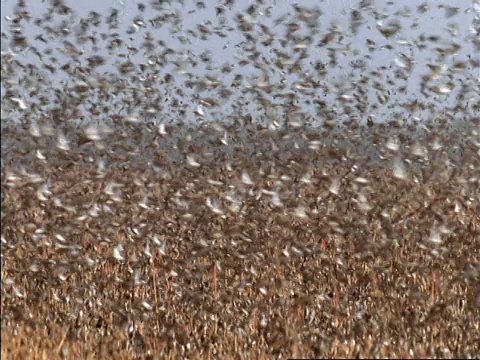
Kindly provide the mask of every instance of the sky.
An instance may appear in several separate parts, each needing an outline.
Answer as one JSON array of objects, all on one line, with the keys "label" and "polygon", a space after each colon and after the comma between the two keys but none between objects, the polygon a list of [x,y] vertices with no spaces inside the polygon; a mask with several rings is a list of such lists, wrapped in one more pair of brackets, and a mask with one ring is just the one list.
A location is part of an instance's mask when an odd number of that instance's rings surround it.
[{"label": "sky", "polygon": [[[383,23],[375,20],[371,14],[365,14],[366,22],[361,26],[357,35],[347,36],[342,43],[351,51],[339,59],[339,66],[329,70],[326,81],[334,83],[341,79],[349,81],[352,75],[349,63],[352,59],[352,54],[358,53],[357,57],[369,54],[365,39],[370,39],[376,42],[379,48],[369,61],[369,69],[375,69],[384,66],[394,68],[401,63],[401,52],[413,57],[415,65],[407,84],[407,93],[401,96],[412,100],[418,97],[420,76],[428,71],[425,64],[435,62],[435,55],[432,51],[412,50],[405,42],[414,42],[420,34],[441,36],[440,44],[454,41],[463,45],[458,53],[447,59],[446,66],[458,60],[465,60],[469,57],[480,58],[480,54],[475,51],[471,41],[473,20],[475,15],[472,0],[459,0],[454,2],[459,11],[457,15],[449,19],[445,19],[445,9],[438,6],[452,4],[452,1],[385,1],[373,0],[374,7],[380,14],[391,15],[409,6],[414,11],[411,17],[394,16],[403,24],[400,33],[390,40],[384,39],[378,30],[378,26],[384,26],[389,20],[385,19]],[[197,24],[211,22],[216,26],[220,20],[214,11],[219,2],[206,0],[204,9],[197,8],[194,1],[186,0],[182,3],[172,0],[164,2],[167,9],[180,12],[182,20],[176,34],[172,35],[167,25],[165,31],[151,30],[155,38],[164,40],[167,45],[184,54],[185,58],[195,58],[205,51],[211,51],[214,66],[210,69],[201,66],[193,71],[216,74],[220,65],[226,62],[235,65],[242,56],[242,51],[239,45],[244,39],[243,35],[238,31],[229,32],[227,37],[212,36],[208,41],[197,40],[188,36],[187,31],[195,28]],[[350,9],[357,8],[360,1],[350,0],[332,0],[314,1],[264,1],[263,12],[269,11],[272,16],[259,16],[255,21],[266,25],[275,34],[281,37],[285,29],[273,24],[272,20],[282,15],[292,13],[292,5],[298,3],[307,8],[318,6],[323,13],[319,33],[325,33],[332,24],[347,31],[350,25]],[[91,10],[106,15],[112,7],[120,10],[120,27],[125,30],[133,24],[133,17],[138,14],[137,7],[138,1],[118,0],[85,0],[80,2],[69,0],[65,3],[73,8],[78,19],[87,16]],[[2,20],[1,26],[2,32],[7,30],[9,25],[6,18],[12,13],[16,0],[1,0]],[[232,18],[234,14],[246,9],[253,1],[238,1],[225,13],[227,24],[233,25]],[[30,13],[34,17],[44,13],[48,1],[26,0]],[[321,49],[315,49],[309,52],[312,61],[326,59],[326,52]],[[39,33],[33,24],[26,24],[25,29],[27,36],[32,38]],[[242,67],[242,74],[247,76],[258,71],[253,65]],[[418,14],[415,9],[425,2],[430,10],[423,14]],[[445,104],[453,102],[456,94],[452,93],[439,100]],[[27,62],[37,61],[31,54],[19,54],[20,58]],[[261,50],[266,60],[271,59],[271,49],[265,48]],[[473,70],[467,75],[480,79],[479,68]],[[271,80],[279,82],[282,75],[273,71]],[[140,38],[145,30],[139,29],[136,34],[127,37]],[[179,85],[186,79],[180,75],[176,77]],[[234,110],[224,107],[225,116],[230,114]],[[132,60],[141,62],[145,60],[140,55]],[[107,63],[105,70],[115,69],[112,64]],[[287,80],[292,84],[296,79],[287,75]],[[454,38],[448,29],[456,28]],[[2,51],[7,51],[8,44],[2,44]],[[173,67],[166,67],[165,72],[174,71]],[[145,18],[152,14],[148,7]],[[387,44],[393,45],[393,49],[385,48]],[[60,75],[55,81],[63,81]],[[383,116],[379,111],[376,118]],[[92,50],[85,48],[87,54]],[[185,37],[191,41],[185,42]]]}]

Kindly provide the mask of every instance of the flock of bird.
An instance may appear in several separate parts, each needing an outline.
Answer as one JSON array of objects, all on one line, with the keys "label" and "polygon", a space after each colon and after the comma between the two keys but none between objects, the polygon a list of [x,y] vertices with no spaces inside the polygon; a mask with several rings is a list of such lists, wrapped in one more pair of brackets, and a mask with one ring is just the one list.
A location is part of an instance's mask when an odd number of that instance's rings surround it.
[{"label": "flock of bird", "polygon": [[[212,11],[212,18],[192,26],[181,19],[189,5],[156,0],[135,4],[138,11],[126,25],[121,9],[110,9],[105,16],[92,10],[83,18],[61,0],[52,0],[42,14],[31,13],[28,2],[20,0],[7,20],[9,30],[1,33],[2,175],[2,293],[1,306],[2,336],[9,339],[1,353],[35,357],[33,348],[42,347],[63,358],[94,355],[107,358],[120,351],[141,356],[209,356],[270,357],[307,356],[474,357],[479,355],[480,281],[480,53],[480,2],[465,10],[442,4],[444,33],[411,36],[431,9],[428,2],[390,12],[393,2],[380,11],[373,0],[363,0],[350,9],[348,29],[333,20],[326,24],[327,2],[311,8],[296,4],[276,18],[276,5],[260,0],[243,8],[231,0],[195,3],[190,16]],[[466,34],[455,20],[462,11],[473,19]],[[217,42],[234,57],[219,58],[209,48]],[[378,54],[387,50],[392,56],[387,65],[376,65]],[[60,344],[51,339],[57,325],[64,337]],[[377,33],[377,38],[361,38],[366,29]],[[403,21],[412,21],[410,30],[403,29]]]}]

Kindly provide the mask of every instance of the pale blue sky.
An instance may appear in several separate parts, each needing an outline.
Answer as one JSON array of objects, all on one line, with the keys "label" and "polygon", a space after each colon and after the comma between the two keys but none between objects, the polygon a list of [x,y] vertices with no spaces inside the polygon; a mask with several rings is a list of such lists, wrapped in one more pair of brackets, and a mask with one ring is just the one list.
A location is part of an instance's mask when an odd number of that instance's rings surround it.
[{"label": "pale blue sky", "polygon": [[[385,40],[377,29],[378,24],[372,14],[365,13],[365,21],[356,36],[348,35],[343,41],[343,45],[350,45],[350,50],[358,52],[360,58],[369,53],[365,43],[366,38],[375,41],[380,49],[375,51],[368,63],[370,70],[383,66],[395,68],[395,60],[400,52],[412,56],[416,64],[407,85],[408,89],[406,97],[413,100],[419,96],[418,78],[427,71],[425,64],[435,62],[436,54],[429,50],[412,49],[398,42],[402,40],[414,42],[420,34],[433,35],[440,35],[441,39],[437,46],[453,41],[464,46],[455,56],[448,57],[446,61],[447,66],[454,61],[465,60],[469,56],[479,57],[472,46],[470,28],[473,20],[472,1],[466,0],[452,1],[392,1],[393,5],[385,1],[373,1],[376,11],[400,20],[403,28],[393,39]],[[205,0],[206,9],[195,8],[195,1],[185,0],[183,5],[173,0],[166,5],[181,14],[182,23],[178,33],[173,35],[168,31],[150,30],[157,39],[163,39],[167,45],[194,58],[206,50],[211,51],[214,65],[210,71],[201,66],[193,70],[198,74],[204,72],[219,76],[218,67],[225,62],[237,64],[236,56],[242,56],[242,49],[236,46],[245,38],[237,30],[228,32],[225,38],[213,35],[210,40],[202,41],[190,37],[186,32],[198,24],[211,21],[215,27],[220,20],[215,13],[215,7],[220,2]],[[282,15],[293,13],[292,4],[299,3],[304,7],[318,6],[324,13],[320,19],[318,42],[332,24],[336,24],[348,32],[350,21],[350,9],[358,7],[359,1],[349,0],[325,1],[266,1],[262,8],[271,10],[272,17],[260,16],[255,21],[267,25],[274,34],[281,37],[285,30],[279,26],[273,26],[272,20]],[[99,1],[85,0],[80,2],[69,0],[65,2],[76,11],[76,21],[93,10],[101,14],[107,14],[110,8],[114,7],[120,10],[120,21],[122,32],[132,24],[132,18],[139,13],[136,8],[138,1],[119,0]],[[334,83],[340,78],[351,80],[349,61],[353,59],[351,55],[339,57],[339,66],[329,70],[327,81]],[[241,1],[237,0],[233,8],[226,11],[227,26],[234,23],[230,20],[237,13],[247,8],[254,1]],[[30,12],[34,17],[44,13],[49,1],[26,0]],[[3,19],[11,13],[16,1],[10,0],[2,0],[2,32],[8,28],[8,22]],[[460,11],[455,17],[445,19],[445,9],[438,9],[439,4],[454,4]],[[313,60],[327,61],[325,49],[316,48],[308,53]],[[393,14],[408,5],[413,12],[410,18],[401,17]],[[39,33],[34,24],[25,25],[27,35],[32,38]],[[251,64],[242,68],[241,73],[248,76],[259,72]],[[429,10],[423,14],[417,14],[416,7],[423,3],[428,4]],[[455,24],[458,35],[454,39],[447,30],[448,24]],[[155,16],[154,11],[147,6],[147,10],[144,14],[145,19]],[[112,70],[111,64],[117,59],[107,57],[107,65],[103,70]],[[440,100],[448,104],[456,95],[452,93]],[[36,59],[31,54],[27,54],[22,60],[35,63]],[[181,35],[190,38],[192,44],[182,44],[180,40]],[[268,48],[260,50],[267,60],[271,56]],[[272,74],[273,81],[279,80],[281,75],[275,69]],[[472,69],[469,76],[480,77],[478,69]],[[176,82],[181,85],[185,77],[181,75],[176,75]],[[286,75],[287,81],[291,83],[296,80],[296,76]],[[387,111],[383,109],[375,114],[378,120]],[[226,116],[233,111],[226,106],[222,110]],[[144,60],[141,54],[133,59],[139,63]],[[167,66],[164,73],[175,70],[173,65]],[[145,30],[141,29],[133,37],[139,38]],[[231,81],[232,75],[221,78],[226,82]],[[381,48],[388,44],[392,45],[394,49]],[[2,44],[2,50],[6,50],[9,44]],[[417,23],[416,29],[412,29],[412,23]],[[219,114],[207,114],[207,118],[214,116]],[[107,27],[99,28],[107,32]],[[131,36],[125,34],[126,41]],[[85,48],[87,54],[92,50]],[[239,71],[233,70],[233,75]],[[51,48],[56,44],[49,44]]]}]

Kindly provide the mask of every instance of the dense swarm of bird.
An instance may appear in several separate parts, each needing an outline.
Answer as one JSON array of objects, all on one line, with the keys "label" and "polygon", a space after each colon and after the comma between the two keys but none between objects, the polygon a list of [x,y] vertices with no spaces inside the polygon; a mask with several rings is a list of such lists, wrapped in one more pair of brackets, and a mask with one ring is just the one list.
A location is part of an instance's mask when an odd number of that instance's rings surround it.
[{"label": "dense swarm of bird", "polygon": [[[415,8],[377,9],[374,1],[362,0],[349,12],[349,28],[323,22],[328,2],[313,8],[297,6],[275,18],[273,5],[261,0],[242,8],[231,0],[218,1],[209,20],[187,25],[176,5],[162,1],[139,2],[131,24],[122,24],[122,9],[79,16],[61,0],[52,0],[43,14],[31,14],[27,2],[19,0],[2,37],[2,117],[1,306],[2,358],[130,358],[185,358],[388,357],[480,357],[480,4],[477,0],[468,11],[473,21],[467,34],[461,33],[454,17],[465,10],[440,4],[449,38],[423,32],[410,39],[403,28],[404,18],[413,21],[410,29],[416,29],[432,5],[426,2]],[[203,40],[218,41],[233,55],[220,64]],[[388,50],[391,66],[375,66],[376,55]],[[210,4],[198,1],[186,17],[209,9]],[[171,47],[156,35],[168,33],[179,44]],[[358,34],[366,28],[379,36],[358,41]],[[420,68],[418,89],[412,74]],[[26,26],[36,29],[34,36],[27,35]]]}]

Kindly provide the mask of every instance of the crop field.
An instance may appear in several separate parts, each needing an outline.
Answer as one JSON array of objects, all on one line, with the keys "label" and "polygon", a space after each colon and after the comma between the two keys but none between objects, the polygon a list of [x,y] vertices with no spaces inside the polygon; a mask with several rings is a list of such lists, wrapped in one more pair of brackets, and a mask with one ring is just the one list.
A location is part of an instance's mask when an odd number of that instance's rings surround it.
[{"label": "crop field", "polygon": [[[301,152],[281,143],[301,139],[302,133],[291,131],[272,148],[273,140],[259,130],[254,145],[244,146],[248,138],[238,140],[229,153],[214,152],[215,144],[195,144],[187,134],[176,140],[179,149],[194,147],[203,160],[189,158],[176,162],[168,160],[171,154],[151,165],[125,159],[124,166],[102,167],[101,163],[89,163],[87,150],[67,158],[55,149],[43,155],[48,160],[11,160],[19,170],[2,167],[2,358],[152,358],[393,357],[475,357],[479,355],[480,277],[478,210],[478,158],[467,131],[448,136],[460,155],[456,167],[446,155],[453,147],[430,148],[404,137],[401,149],[394,144],[402,137],[390,131],[390,141],[371,147],[372,161],[363,146],[321,146],[325,133],[303,139],[312,146]],[[111,135],[104,142],[105,149],[121,143],[135,143],[127,133],[121,138]],[[373,128],[364,128],[350,134],[351,139],[364,139]],[[254,155],[242,149],[256,147]],[[150,134],[140,135],[143,144]],[[142,130],[132,128],[132,136]]]}]

